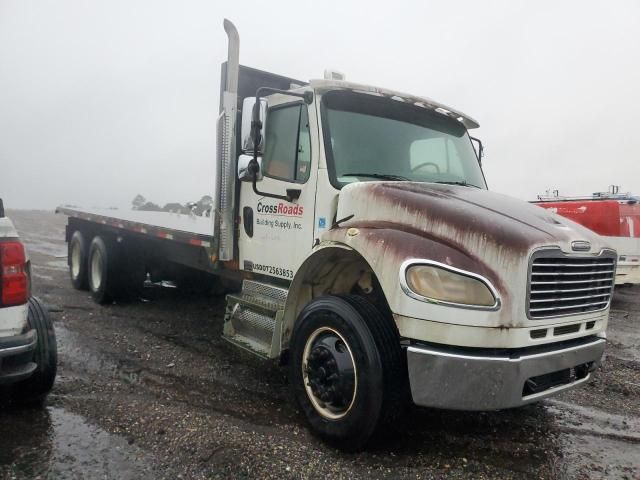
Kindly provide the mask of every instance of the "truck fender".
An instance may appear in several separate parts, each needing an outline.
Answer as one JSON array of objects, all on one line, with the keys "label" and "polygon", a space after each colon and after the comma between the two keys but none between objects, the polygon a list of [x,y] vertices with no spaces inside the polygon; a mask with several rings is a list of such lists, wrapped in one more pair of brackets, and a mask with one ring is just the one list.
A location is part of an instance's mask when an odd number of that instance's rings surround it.
[{"label": "truck fender", "polygon": [[282,348],[287,349],[294,324],[300,312],[312,299],[324,294],[331,294],[350,293],[356,284],[360,284],[365,291],[371,291],[375,282],[375,274],[364,257],[354,249],[344,244],[333,242],[324,242],[316,246],[298,269],[290,286],[283,319],[282,340]]}]

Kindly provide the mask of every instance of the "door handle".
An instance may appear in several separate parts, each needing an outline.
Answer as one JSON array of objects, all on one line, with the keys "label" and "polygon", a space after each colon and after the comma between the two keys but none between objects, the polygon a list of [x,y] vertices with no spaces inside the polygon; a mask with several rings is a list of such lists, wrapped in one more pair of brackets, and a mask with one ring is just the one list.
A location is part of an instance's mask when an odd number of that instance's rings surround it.
[{"label": "door handle", "polygon": [[252,238],[254,232],[253,213],[253,209],[246,205],[243,209],[243,224],[245,232],[248,237]]}]

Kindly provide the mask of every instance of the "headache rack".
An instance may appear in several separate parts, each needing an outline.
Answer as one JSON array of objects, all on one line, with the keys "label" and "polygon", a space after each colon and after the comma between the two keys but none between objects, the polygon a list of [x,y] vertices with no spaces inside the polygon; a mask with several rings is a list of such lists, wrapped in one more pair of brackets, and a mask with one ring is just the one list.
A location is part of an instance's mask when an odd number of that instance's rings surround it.
[{"label": "headache rack", "polygon": [[614,251],[604,250],[598,255],[568,255],[555,248],[536,252],[531,257],[529,272],[527,312],[530,319],[539,319],[585,313],[603,310],[608,307],[613,292],[616,264],[616,255]]}]

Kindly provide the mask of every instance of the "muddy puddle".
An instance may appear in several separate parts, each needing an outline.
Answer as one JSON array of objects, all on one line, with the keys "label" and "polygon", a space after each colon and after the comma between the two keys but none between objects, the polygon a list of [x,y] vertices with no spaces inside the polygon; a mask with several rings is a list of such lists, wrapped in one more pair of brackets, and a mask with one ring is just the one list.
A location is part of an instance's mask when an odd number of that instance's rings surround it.
[{"label": "muddy puddle", "polygon": [[[164,385],[172,382],[163,375],[154,373],[126,359],[109,357],[87,348],[78,334],[70,331],[60,325],[56,325],[56,334],[59,345],[58,349],[59,355],[66,359],[66,364],[71,374],[84,376],[93,374],[115,379],[127,384],[141,384]],[[65,376],[59,376],[57,382],[65,381]]]},{"label": "muddy puddle", "polygon": [[111,434],[98,427],[91,424],[84,418],[58,407],[49,407],[44,409],[12,410],[0,413],[0,477],[23,479],[48,478],[62,479],[69,478],[129,479],[152,478],[150,467],[146,464],[143,453],[123,437]]}]

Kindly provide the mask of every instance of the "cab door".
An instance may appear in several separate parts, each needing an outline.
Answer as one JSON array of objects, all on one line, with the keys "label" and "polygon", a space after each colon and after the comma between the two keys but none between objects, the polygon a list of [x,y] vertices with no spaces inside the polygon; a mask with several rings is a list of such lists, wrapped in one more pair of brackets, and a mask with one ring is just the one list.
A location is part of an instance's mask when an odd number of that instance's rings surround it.
[{"label": "cab door", "polygon": [[240,269],[290,280],[313,246],[314,211],[317,175],[317,148],[311,148],[317,140],[317,132],[313,107],[300,101],[270,106],[267,115],[264,152],[262,160],[263,179],[257,183],[257,190],[283,196],[288,189],[300,190],[299,198],[290,202],[255,194],[251,182],[241,182],[239,212],[240,216],[239,249]]}]

